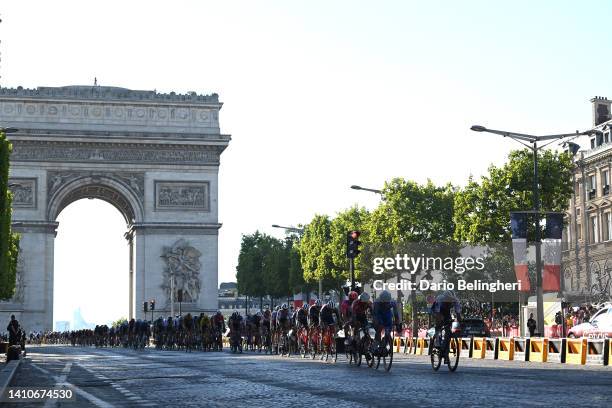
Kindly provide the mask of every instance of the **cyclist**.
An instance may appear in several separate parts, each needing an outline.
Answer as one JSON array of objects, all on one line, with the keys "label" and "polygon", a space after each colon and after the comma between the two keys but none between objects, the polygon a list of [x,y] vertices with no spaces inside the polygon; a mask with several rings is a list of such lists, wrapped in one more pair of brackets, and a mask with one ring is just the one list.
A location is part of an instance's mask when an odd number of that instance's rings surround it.
[{"label": "cyclist", "polygon": [[213,341],[214,348],[218,350],[222,350],[222,335],[226,329],[224,318],[220,310],[218,310],[216,314],[212,317]]},{"label": "cyclist", "polygon": [[231,316],[228,321],[228,325],[230,329],[230,338],[233,346],[240,349],[242,352],[241,339],[241,332],[243,323],[243,319],[239,312],[235,311]]},{"label": "cyclist", "polygon": [[306,303],[300,308],[299,308],[295,314],[295,324],[297,328],[306,327],[308,326],[308,304]]},{"label": "cyclist", "polygon": [[288,306],[285,302],[277,313],[276,316],[277,322],[277,326],[280,327],[284,334],[288,332],[289,328],[290,313],[288,307]]},{"label": "cyclist", "polygon": [[311,328],[313,328],[319,326],[319,320],[322,303],[321,299],[317,299],[314,304],[309,307],[309,312],[308,310],[309,318],[309,324]]},{"label": "cyclist", "polygon": [[360,328],[364,328],[367,326],[368,322],[367,318],[368,312],[372,313],[372,305],[370,301],[370,297],[368,293],[362,292],[358,297],[352,304],[351,309],[351,323],[353,331],[353,336],[357,336]]},{"label": "cyclist", "polygon": [[336,325],[340,318],[338,310],[335,303],[331,300],[321,307],[320,313],[320,317],[321,323],[325,326],[323,327],[329,326]]},{"label": "cyclist", "polygon": [[343,328],[345,335],[345,344],[348,344],[348,342],[350,327],[352,303],[357,299],[359,295],[356,291],[352,291],[348,293],[348,298],[342,301],[340,308],[341,317],[344,323]]},{"label": "cyclist", "polygon": [[320,318],[321,324],[324,330],[329,330],[331,338],[335,338],[336,332],[336,325],[340,318],[338,310],[335,303],[331,300],[321,307],[320,314]]},{"label": "cyclist", "polygon": [[376,329],[375,341],[380,341],[380,337],[381,329],[384,328],[386,333],[390,331],[394,320],[395,321],[397,332],[401,331],[400,316],[397,304],[392,299],[390,292],[385,289],[375,301],[373,308],[373,315],[374,325]]},{"label": "cyclist", "polygon": [[[459,323],[461,320],[461,306],[459,300],[453,291],[444,291],[437,296],[430,308],[430,312],[434,318],[435,326],[435,334],[434,338],[438,338],[439,333],[443,327],[452,324],[452,313],[454,312]],[[446,336],[444,344],[442,344],[442,350],[446,350],[450,342],[450,336]],[[444,363],[448,365],[448,358],[446,355]]]}]

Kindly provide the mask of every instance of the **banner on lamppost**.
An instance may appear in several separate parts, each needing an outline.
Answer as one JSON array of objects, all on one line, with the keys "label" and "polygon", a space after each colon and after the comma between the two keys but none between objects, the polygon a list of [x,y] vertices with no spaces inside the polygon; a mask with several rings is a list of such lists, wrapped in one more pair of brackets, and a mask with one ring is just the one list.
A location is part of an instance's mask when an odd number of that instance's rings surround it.
[{"label": "banner on lamppost", "polygon": [[531,288],[528,270],[527,253],[527,232],[528,218],[529,214],[516,212],[511,212],[510,214],[512,241],[514,260],[514,269],[517,280],[520,284],[520,291],[525,292],[530,292]]},{"label": "banner on lamppost", "polygon": [[562,247],[563,213],[547,213],[546,218],[545,238],[542,240],[543,260],[543,270],[542,287],[544,292],[557,292],[561,290],[560,279],[561,253]]}]

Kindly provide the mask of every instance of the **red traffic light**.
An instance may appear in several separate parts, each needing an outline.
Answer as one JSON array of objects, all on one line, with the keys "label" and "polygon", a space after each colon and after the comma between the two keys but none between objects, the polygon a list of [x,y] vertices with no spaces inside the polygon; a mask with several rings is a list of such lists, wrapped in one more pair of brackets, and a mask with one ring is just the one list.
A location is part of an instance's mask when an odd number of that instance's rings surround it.
[{"label": "red traffic light", "polygon": [[351,238],[355,240],[359,238],[360,234],[360,231],[354,230],[355,231],[351,231],[350,234]]}]

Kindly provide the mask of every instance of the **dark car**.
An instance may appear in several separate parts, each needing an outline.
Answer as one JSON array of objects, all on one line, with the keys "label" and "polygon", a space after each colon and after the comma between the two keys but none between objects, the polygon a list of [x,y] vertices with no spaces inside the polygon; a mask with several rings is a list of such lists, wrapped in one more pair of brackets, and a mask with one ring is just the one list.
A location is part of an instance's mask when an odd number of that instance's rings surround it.
[{"label": "dark car", "polygon": [[490,337],[490,332],[488,328],[487,328],[482,318],[464,318],[461,323],[461,337]]}]

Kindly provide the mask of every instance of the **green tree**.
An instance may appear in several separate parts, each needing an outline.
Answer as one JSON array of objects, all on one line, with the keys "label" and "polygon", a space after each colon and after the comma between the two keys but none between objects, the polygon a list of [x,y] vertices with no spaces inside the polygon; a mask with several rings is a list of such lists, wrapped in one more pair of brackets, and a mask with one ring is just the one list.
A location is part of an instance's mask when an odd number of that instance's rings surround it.
[{"label": "green tree", "polygon": [[19,245],[19,236],[11,231],[11,212],[12,196],[8,187],[9,160],[12,147],[4,132],[0,132],[0,299],[8,299],[13,296],[15,289],[16,276]]},{"label": "green tree", "polygon": [[304,228],[304,232],[300,242],[299,249],[301,263],[304,273],[304,278],[305,282],[314,284],[320,280],[325,284],[333,279],[332,271],[333,263],[330,249],[331,229],[331,221],[329,217],[325,215],[315,215],[313,219]]},{"label": "green tree", "polygon": [[[490,166],[488,174],[483,176],[479,183],[470,177],[468,184],[455,195],[454,207],[455,240],[471,243],[506,242],[510,241],[510,212],[533,209],[533,156],[529,149],[513,151],[509,155],[509,159],[502,167]],[[538,181],[542,211],[564,211],[572,193],[572,175],[573,163],[570,155],[549,150],[541,150],[538,155],[539,173]]]},{"label": "green tree", "polygon": [[265,237],[257,230],[254,234],[248,235],[243,235],[241,245],[238,261],[236,277],[237,279],[237,286],[239,293],[255,297],[260,297],[260,299],[267,294],[263,279],[263,264],[264,252],[262,246]]}]

